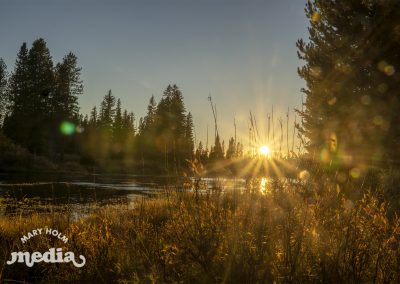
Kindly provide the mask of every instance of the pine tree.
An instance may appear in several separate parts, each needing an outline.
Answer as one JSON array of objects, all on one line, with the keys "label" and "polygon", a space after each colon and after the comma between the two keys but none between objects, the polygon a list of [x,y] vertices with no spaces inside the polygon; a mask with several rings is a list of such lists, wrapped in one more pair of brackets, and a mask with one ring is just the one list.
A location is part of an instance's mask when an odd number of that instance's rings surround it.
[{"label": "pine tree", "polygon": [[186,120],[186,111],[184,106],[182,93],[176,85],[169,85],[164,92],[163,98],[162,98],[157,107],[156,115],[157,119],[157,126],[156,133],[158,140],[157,146],[160,154],[164,153],[165,159],[168,159],[170,167],[176,170],[182,167],[186,164],[186,160],[189,159],[187,147],[185,147],[186,141],[185,135],[186,127],[185,128]]},{"label": "pine tree", "polygon": [[41,38],[34,41],[28,55],[28,65],[29,75],[31,79],[30,81],[32,84],[31,91],[33,106],[33,110],[38,117],[48,117],[52,110],[50,105],[52,97],[54,94],[55,79],[54,77],[52,57],[45,41]]},{"label": "pine tree", "polygon": [[209,156],[209,160],[213,162],[217,162],[223,159],[224,158],[224,154],[221,142],[220,143],[220,139],[219,134],[217,134],[214,145],[211,149]]},{"label": "pine tree", "polygon": [[101,142],[96,150],[98,154],[96,157],[99,162],[104,166],[106,166],[107,161],[112,154],[114,148],[113,145],[113,125],[116,112],[115,103],[115,98],[112,94],[112,90],[109,90],[103,99],[100,106],[100,110],[98,122],[98,126],[96,130],[96,138]]},{"label": "pine tree", "polygon": [[54,150],[54,145],[51,145],[52,131],[58,131],[58,129],[52,129],[52,112],[51,99],[54,94],[55,80],[54,82],[53,61],[45,41],[41,38],[34,41],[28,55],[28,66],[30,81],[33,84],[30,86],[32,106],[30,116],[29,143],[28,148],[34,153],[51,155]]},{"label": "pine tree", "polygon": [[115,109],[115,114],[114,118],[112,122],[111,137],[110,141],[111,145],[110,152],[111,150],[111,156],[115,159],[121,159],[123,154],[123,146],[125,138],[125,134],[123,131],[123,125],[122,116],[121,103],[120,99],[117,99],[117,103]]},{"label": "pine tree", "polygon": [[23,43],[20,48],[16,61],[14,70],[10,77],[9,96],[9,104],[8,115],[4,119],[3,129],[5,134],[16,142],[25,146],[27,145],[29,125],[22,122],[29,120],[29,111],[32,106],[30,104],[30,91],[29,86],[31,86],[28,69],[28,51],[27,44]]},{"label": "pine tree", "polygon": [[144,118],[140,117],[139,120],[138,132],[141,137],[144,134],[145,128]]},{"label": "pine tree", "polygon": [[44,40],[40,39],[34,41],[30,50],[27,49],[26,42],[21,47],[18,56],[14,72],[11,77],[10,92],[11,111],[5,122],[5,133],[16,142],[26,147],[32,152],[36,154],[45,154],[51,151],[52,147],[48,145],[51,123],[51,98],[54,92],[54,75],[52,58]]},{"label": "pine tree", "polygon": [[226,154],[226,158],[229,159],[236,157],[237,153],[235,142],[234,138],[232,136],[229,141],[228,149],[227,150]]},{"label": "pine tree", "polygon": [[123,137],[123,146],[124,156],[126,160],[133,160],[135,145],[136,145],[135,128],[135,117],[133,113],[128,113],[128,111],[124,110],[122,118],[123,131],[122,129]]},{"label": "pine tree", "polygon": [[203,157],[204,149],[202,142],[200,141],[197,148],[195,152],[195,157],[199,162],[203,162],[202,157]]},{"label": "pine tree", "polygon": [[243,151],[243,144],[239,142],[238,141],[236,148],[236,156],[239,157],[243,157],[244,152]]},{"label": "pine tree", "polygon": [[156,113],[157,109],[155,100],[153,95],[151,97],[147,109],[147,113],[144,118],[140,118],[139,123],[138,136],[135,142],[136,143],[138,159],[146,163],[156,160],[160,161],[160,156],[159,149],[156,149]]},{"label": "pine tree", "polygon": [[99,130],[99,121],[98,114],[96,106],[94,106],[91,111],[89,116],[88,121],[83,133],[80,138],[80,150],[81,160],[83,163],[94,164],[97,162],[100,156],[99,141],[101,138],[101,134]]},{"label": "pine tree", "polygon": [[130,112],[129,115],[129,127],[127,127],[127,128],[132,135],[136,135],[135,118],[135,116],[133,112]]},{"label": "pine tree", "polygon": [[135,116],[132,111],[130,114],[126,109],[125,109],[123,113],[122,120],[122,125],[123,133],[127,134],[128,135],[135,135],[136,131],[135,126]]},{"label": "pine tree", "polygon": [[80,124],[83,128],[83,130],[87,128],[89,124],[89,117],[86,113],[83,117],[83,119],[80,119]]},{"label": "pine tree", "polygon": [[189,112],[186,117],[185,128],[185,147],[186,151],[185,155],[186,157],[191,159],[193,157],[194,153],[194,139],[193,130],[194,126],[193,123],[193,119],[191,113]]},{"label": "pine tree", "polygon": [[97,126],[98,120],[98,118],[96,106],[94,106],[91,111],[90,113],[89,124],[89,125],[93,127]]},{"label": "pine tree", "polygon": [[2,58],[0,58],[0,129],[6,112],[6,107],[8,103],[7,92],[7,79],[8,77],[7,72],[7,68]]},{"label": "pine tree", "polygon": [[151,128],[155,121],[156,111],[156,102],[153,95],[152,95],[149,101],[149,103],[147,109],[147,114],[144,120],[145,127],[147,128]]},{"label": "pine tree", "polygon": [[102,128],[107,129],[111,131],[112,126],[114,119],[116,111],[115,106],[115,98],[112,94],[112,90],[109,90],[107,94],[104,97],[102,102],[101,102],[99,122]]},{"label": "pine tree", "polygon": [[319,157],[328,162],[350,162],[361,167],[389,160],[400,161],[400,116],[398,111],[400,107],[400,72],[400,5],[399,1],[354,0],[356,1],[309,1],[306,6],[306,14],[310,22],[308,43],[300,39],[297,43],[299,58],[305,60],[306,64],[297,71],[306,82],[308,87],[302,91],[306,94],[305,111],[300,112],[303,122],[300,132],[307,140],[306,149],[314,158]]},{"label": "pine tree", "polygon": [[191,114],[186,114],[182,93],[176,85],[168,85],[163,94],[163,96],[157,106],[153,96],[150,98],[146,116],[139,120],[139,134],[137,138],[138,158],[145,164],[151,164],[153,168],[157,168],[164,171],[174,171],[183,168],[187,162],[186,160],[193,158],[193,123]]},{"label": "pine tree", "polygon": [[72,53],[70,53],[64,57],[62,63],[57,63],[55,70],[55,74],[56,88],[55,93],[52,99],[52,105],[55,113],[62,119],[72,120],[75,117],[77,117],[79,111],[78,100],[78,96],[83,93],[83,86],[81,78],[80,80],[81,68],[77,66],[77,57]]},{"label": "pine tree", "polygon": [[69,137],[58,130],[61,124],[66,122],[78,125],[80,121],[78,117],[79,115],[78,96],[83,93],[83,85],[80,76],[81,68],[77,67],[77,57],[72,53],[67,54],[69,55],[64,56],[63,61],[57,64],[54,71],[55,77],[55,89],[53,94],[50,99],[52,116],[51,117],[52,122],[51,124],[51,140],[56,142],[53,148],[56,153],[60,153],[60,161],[63,161],[64,152],[73,153],[77,147],[75,137]]},{"label": "pine tree", "polygon": [[117,101],[117,102],[115,118],[113,124],[113,138],[115,143],[122,144],[124,139],[123,134],[124,136],[123,117],[122,118],[121,102],[119,98]]}]

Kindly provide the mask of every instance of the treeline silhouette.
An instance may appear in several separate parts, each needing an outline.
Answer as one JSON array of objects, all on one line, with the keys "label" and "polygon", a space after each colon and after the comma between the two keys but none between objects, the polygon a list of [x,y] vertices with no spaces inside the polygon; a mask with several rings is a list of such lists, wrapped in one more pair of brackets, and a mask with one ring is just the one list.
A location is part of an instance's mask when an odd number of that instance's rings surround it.
[{"label": "treeline silhouette", "polygon": [[[33,157],[45,157],[54,164],[70,164],[72,169],[76,164],[99,167],[106,170],[118,171],[135,170],[141,173],[175,173],[189,169],[194,160],[207,166],[223,160],[243,156],[243,145],[231,138],[226,150],[224,141],[216,134],[214,145],[209,148],[200,141],[195,151],[193,116],[185,107],[182,93],[176,85],[167,85],[158,104],[153,96],[149,99],[146,116],[136,121],[134,114],[122,108],[121,100],[115,97],[109,89],[99,106],[94,106],[89,115],[79,113],[78,97],[83,94],[83,83],[81,79],[81,69],[78,65],[77,58],[73,53],[68,53],[59,63],[54,64],[45,40],[40,38],[34,41],[30,49],[24,42],[18,53],[13,73],[8,74],[4,61],[0,58],[0,98],[1,102],[0,115],[1,129],[4,135],[33,154]],[[3,151],[17,148],[6,141],[3,135]],[[13,157],[7,156],[7,164],[12,164]],[[8,170],[2,158],[3,164],[0,169]]]},{"label": "treeline silhouette", "polygon": [[192,114],[186,112],[181,91],[176,85],[169,85],[165,90],[163,96],[157,105],[152,95],[148,108],[148,114],[143,118],[139,118],[138,129],[135,128],[135,115],[121,110],[121,102],[113,96],[111,90],[105,95],[98,112],[96,106],[92,109],[90,117],[81,118],[81,125],[85,131],[80,135],[81,155],[83,163],[100,163],[104,168],[113,161],[117,161],[127,167],[156,172],[173,173],[188,167],[187,160],[193,159],[194,151],[193,126]]},{"label": "treeline silhouette", "polygon": [[23,43],[17,56],[14,70],[9,79],[2,95],[4,108],[3,113],[3,130],[6,136],[27,149],[35,155],[43,155],[53,160],[57,160],[57,154],[73,149],[73,140],[65,139],[58,130],[62,121],[69,121],[75,124],[79,124],[79,115],[78,96],[83,93],[83,86],[80,77],[80,69],[77,65],[77,57],[72,53],[67,54],[62,61],[54,66],[50,53],[43,38],[33,42],[32,47],[28,49],[27,44]]}]

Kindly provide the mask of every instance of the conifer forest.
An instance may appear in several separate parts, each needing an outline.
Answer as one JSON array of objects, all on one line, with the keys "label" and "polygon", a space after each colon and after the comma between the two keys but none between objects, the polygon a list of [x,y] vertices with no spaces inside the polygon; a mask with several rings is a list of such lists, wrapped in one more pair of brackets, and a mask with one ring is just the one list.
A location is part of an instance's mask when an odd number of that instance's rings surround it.
[{"label": "conifer forest", "polygon": [[400,283],[400,0],[208,1],[108,1],[0,1],[0,35],[3,39],[0,55],[0,281],[6,283]]}]

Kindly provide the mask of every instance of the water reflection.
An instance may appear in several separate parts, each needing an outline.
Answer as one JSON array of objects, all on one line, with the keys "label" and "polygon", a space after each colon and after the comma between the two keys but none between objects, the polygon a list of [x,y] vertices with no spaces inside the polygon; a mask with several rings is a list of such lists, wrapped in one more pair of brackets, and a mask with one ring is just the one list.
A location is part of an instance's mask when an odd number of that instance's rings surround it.
[{"label": "water reflection", "polygon": [[262,177],[260,180],[260,191],[262,194],[266,194],[270,193],[270,187],[268,185],[268,179],[266,177]]},{"label": "water reflection", "polygon": [[242,179],[238,178],[180,178],[141,176],[118,175],[100,175],[78,176],[56,175],[0,175],[0,211],[4,214],[14,213],[21,209],[25,212],[46,212],[57,209],[78,212],[87,212],[96,207],[108,205],[130,206],[136,198],[156,194],[167,187],[177,190],[185,190],[202,192],[236,190],[244,190],[250,187],[266,195],[269,191],[269,178]]},{"label": "water reflection", "polygon": [[41,182],[39,183],[4,183],[0,184],[0,197],[4,199],[10,199],[19,200],[28,199],[37,200],[42,203],[61,204],[98,202],[99,203],[108,203],[116,199],[128,199],[132,196],[148,194],[151,187],[142,186],[137,184],[106,184],[83,182]]},{"label": "water reflection", "polygon": [[65,210],[85,212],[94,207],[108,205],[129,206],[133,200],[139,197],[155,194],[168,181],[153,177],[146,177],[136,178],[131,176],[111,175],[72,176],[62,175],[3,175],[0,175],[0,211],[4,214],[12,214],[23,209],[24,213],[31,212],[46,212],[54,210]]}]

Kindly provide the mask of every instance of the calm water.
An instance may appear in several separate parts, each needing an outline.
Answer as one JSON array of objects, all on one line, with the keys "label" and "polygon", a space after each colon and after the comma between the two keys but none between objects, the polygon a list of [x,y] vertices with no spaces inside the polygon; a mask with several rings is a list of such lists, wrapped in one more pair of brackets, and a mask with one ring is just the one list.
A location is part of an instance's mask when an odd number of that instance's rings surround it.
[{"label": "calm water", "polygon": [[44,210],[48,205],[61,207],[73,205],[77,210],[86,209],[88,205],[129,204],[133,200],[138,197],[154,194],[159,190],[172,181],[168,178],[156,177],[141,177],[114,175],[86,175],[78,176],[35,174],[0,174],[0,209],[3,213],[14,212],[20,208],[36,211]]},{"label": "calm water", "polygon": [[[0,210],[2,214],[13,213],[21,209],[25,211],[34,211],[49,210],[49,205],[61,208],[64,206],[74,207],[74,210],[85,211],[94,204],[98,206],[113,204],[129,205],[136,198],[155,194],[166,186],[171,185],[183,187],[188,184],[188,180],[164,177],[135,176],[123,175],[77,175],[73,176],[60,174],[56,175],[36,174],[0,174]],[[245,180],[231,179],[204,179],[201,181],[206,183],[206,187],[212,188],[216,183],[223,188],[227,188],[244,187]]]}]

